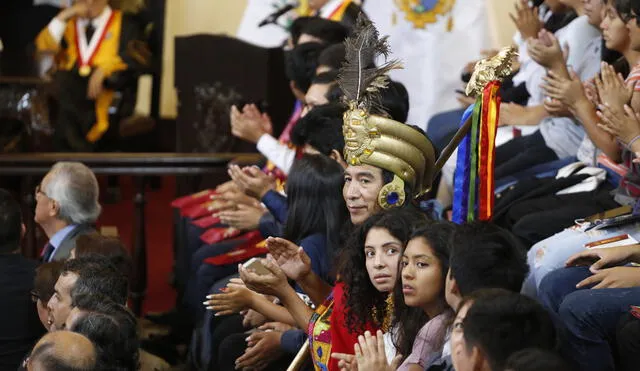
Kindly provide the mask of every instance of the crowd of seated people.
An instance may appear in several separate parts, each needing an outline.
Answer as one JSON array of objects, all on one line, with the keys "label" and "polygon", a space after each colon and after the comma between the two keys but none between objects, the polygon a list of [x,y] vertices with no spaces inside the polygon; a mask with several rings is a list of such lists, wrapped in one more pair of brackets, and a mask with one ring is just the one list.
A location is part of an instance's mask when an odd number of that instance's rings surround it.
[{"label": "crowd of seated people", "polygon": [[[299,18],[292,24],[284,68],[297,102],[280,138],[273,137],[271,118],[254,104],[229,108],[232,134],[254,144],[269,162],[263,167],[229,165],[229,180],[217,187],[174,200],[177,259],[175,267],[178,298],[175,311],[147,319],[172,326],[169,336],[142,342],[136,317],[127,309],[128,285],[133,263],[119,239],[100,236],[92,227],[100,213],[96,176],[85,165],[60,161],[37,186],[35,219],[49,237],[38,264],[20,256],[19,247],[24,228],[19,205],[9,193],[0,190],[0,272],[0,288],[7,303],[0,324],[0,368],[36,370],[153,370],[169,366],[150,352],[188,370],[411,370],[505,371],[636,370],[640,361],[640,228],[639,209],[640,103],[640,2],[629,0],[548,0],[531,3],[521,0],[511,16],[518,30],[513,42],[520,52],[514,73],[504,83],[496,152],[496,199],[494,219],[456,224],[448,220],[446,193],[451,191],[455,160],[448,161],[439,185],[432,174],[436,157],[458,126],[462,111],[435,116],[428,131],[443,134],[434,140],[407,121],[408,97],[403,84],[381,78],[353,90],[350,79],[354,43],[371,25],[364,17],[348,22],[314,16]],[[375,55],[365,54],[356,70],[366,76],[377,73]],[[323,6],[352,7],[351,1],[308,2]],[[438,189],[438,198],[423,203],[431,189]],[[460,97],[465,109],[475,97]]]}]

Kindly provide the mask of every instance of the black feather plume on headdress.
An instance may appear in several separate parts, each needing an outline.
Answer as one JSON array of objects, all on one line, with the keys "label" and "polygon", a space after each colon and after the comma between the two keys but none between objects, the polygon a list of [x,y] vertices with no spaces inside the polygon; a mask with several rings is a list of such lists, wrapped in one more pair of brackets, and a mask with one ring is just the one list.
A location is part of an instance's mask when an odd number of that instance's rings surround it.
[{"label": "black feather plume on headdress", "polygon": [[[338,81],[347,104],[355,103],[356,107],[379,114],[386,113],[380,102],[380,91],[388,86],[389,80],[388,73],[393,69],[403,68],[398,60],[386,61],[390,52],[386,36],[380,38],[377,30],[373,24],[365,15],[361,14],[358,18],[353,35],[345,40],[346,57],[340,72]],[[377,58],[381,55],[385,57],[385,63],[377,68],[374,64]]]}]

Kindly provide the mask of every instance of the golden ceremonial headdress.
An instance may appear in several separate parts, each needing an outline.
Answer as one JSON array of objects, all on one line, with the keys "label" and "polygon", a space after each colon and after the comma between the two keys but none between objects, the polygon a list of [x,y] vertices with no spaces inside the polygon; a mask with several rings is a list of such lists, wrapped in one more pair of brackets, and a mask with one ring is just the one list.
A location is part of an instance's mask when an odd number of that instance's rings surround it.
[{"label": "golden ceremonial headdress", "polygon": [[380,102],[380,90],[386,88],[389,82],[387,74],[391,69],[402,68],[398,61],[390,61],[377,68],[371,63],[380,55],[387,57],[389,50],[386,37],[380,38],[373,24],[366,17],[360,16],[354,35],[345,41],[346,51],[346,60],[340,72],[339,82],[349,109],[344,113],[343,130],[345,144],[344,153],[346,162],[350,165],[369,165],[389,171],[394,174],[394,179],[383,187],[378,196],[378,203],[385,209],[402,205],[406,201],[405,184],[410,189],[414,197],[418,197],[430,190],[435,169],[435,149],[424,133],[409,125],[389,119]]}]

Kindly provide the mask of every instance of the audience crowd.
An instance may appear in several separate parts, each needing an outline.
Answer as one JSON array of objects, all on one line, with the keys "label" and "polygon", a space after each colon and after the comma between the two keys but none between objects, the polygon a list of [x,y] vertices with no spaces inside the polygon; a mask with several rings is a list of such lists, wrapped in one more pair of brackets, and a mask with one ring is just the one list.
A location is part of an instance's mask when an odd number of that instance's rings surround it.
[{"label": "audience crowd", "polygon": [[[276,137],[270,117],[253,104],[230,107],[231,133],[254,144],[268,161],[263,167],[229,165],[229,180],[217,187],[174,200],[176,241],[175,284],[179,296],[172,312],[147,316],[147,320],[171,328],[168,336],[142,340],[138,318],[127,308],[133,266],[129,252],[119,239],[100,235],[94,228],[101,211],[98,182],[92,171],[82,163],[58,162],[35,188],[35,220],[49,239],[37,262],[19,254],[25,228],[20,205],[9,191],[0,190],[0,286],[3,304],[0,319],[0,370],[162,370],[170,368],[192,370],[340,370],[577,371],[638,370],[640,357],[640,93],[640,0],[521,0],[511,16],[518,30],[513,39],[519,54],[513,74],[503,81],[496,154],[496,200],[493,220],[456,224],[449,222],[455,155],[445,164],[442,175],[432,183],[434,160],[457,130],[464,109],[475,100],[460,95],[463,110],[436,115],[428,125],[433,137],[406,122],[410,102],[404,85],[390,80],[380,92],[380,106],[359,106],[350,98],[344,62],[367,20],[350,1],[308,1],[319,15],[298,18],[291,24],[284,69],[297,102],[283,132]],[[373,137],[403,141],[402,146],[367,149]],[[370,118],[379,126],[363,140],[356,125],[371,125]],[[374,69],[376,60],[367,54],[364,67]],[[364,124],[354,124],[361,109]],[[474,70],[471,61],[463,76]]]}]

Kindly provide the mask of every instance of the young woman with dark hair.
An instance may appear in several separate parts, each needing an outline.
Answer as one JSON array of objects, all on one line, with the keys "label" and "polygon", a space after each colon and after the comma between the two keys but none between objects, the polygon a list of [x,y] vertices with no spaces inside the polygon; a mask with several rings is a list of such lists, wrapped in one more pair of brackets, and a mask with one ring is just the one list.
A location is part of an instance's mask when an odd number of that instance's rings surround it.
[{"label": "young woman with dark hair", "polygon": [[[413,371],[424,370],[428,362],[440,354],[445,341],[446,329],[453,313],[447,304],[445,297],[445,282],[449,264],[449,243],[454,230],[454,224],[447,222],[435,222],[420,225],[413,231],[403,252],[398,273],[402,278],[396,282],[393,292],[393,307],[387,309],[388,314],[394,314],[386,319],[392,324],[382,325],[378,334],[384,338],[385,353],[383,357],[394,365],[372,363],[362,364],[351,355],[345,354],[337,354],[333,357],[343,360],[342,366],[348,368],[358,361],[358,369],[394,370]],[[369,337],[372,332],[365,332],[365,337]],[[375,362],[372,358],[369,362]]]},{"label": "young woman with dark hair", "polygon": [[405,358],[398,370],[423,370],[429,360],[440,353],[444,344],[447,326],[452,314],[445,297],[445,282],[447,273],[449,269],[450,241],[454,231],[454,225],[449,222],[437,222],[423,227],[414,231],[403,253],[401,264],[401,279],[396,285],[394,292],[395,299],[394,340],[397,352]]},{"label": "young woman with dark hair", "polygon": [[[340,229],[347,220],[347,212],[341,192],[343,177],[342,167],[335,161],[324,155],[304,155],[294,163],[286,185],[287,198],[274,191],[268,191],[261,199],[277,220],[284,223],[283,237],[296,243],[310,259],[311,270],[324,280],[332,282],[330,263],[339,250]],[[234,281],[226,287],[225,292],[209,296],[209,300],[205,301],[205,306],[221,315],[227,315],[251,308],[274,321],[294,324],[293,320],[285,308],[275,305],[265,297],[250,290]],[[225,334],[214,333],[216,351],[225,351],[224,357],[220,356],[213,359],[211,364],[217,364],[217,369],[225,370],[234,368],[236,359],[244,352],[246,345],[244,327],[237,328],[238,332],[230,330],[227,321],[241,322],[236,318],[230,318],[218,326],[227,329]],[[281,334],[277,331],[268,335],[280,338]],[[301,292],[300,287],[295,290]]]},{"label": "young woman with dark hair", "polygon": [[393,308],[393,303],[391,293],[397,280],[398,267],[402,250],[409,239],[414,225],[426,223],[425,215],[404,209],[380,213],[371,217],[355,231],[340,258],[340,279],[344,286],[345,303],[347,308],[347,313],[345,326],[354,333],[361,333],[366,329],[366,325],[373,323],[385,327],[390,325]]},{"label": "young woman with dark hair", "polygon": [[[308,268],[303,267],[306,257],[301,253],[299,259],[293,257],[297,248],[290,242],[280,239],[268,246],[274,257],[262,262],[272,275],[256,277],[255,273],[242,268],[241,273],[243,280],[262,292],[278,296],[294,318],[298,326],[308,328],[310,340],[312,344],[314,363],[317,369],[339,370],[339,357],[332,358],[331,354],[344,354],[347,359],[359,334],[366,330],[373,331],[390,326],[393,309],[392,303],[388,299],[397,279],[400,252],[407,241],[413,227],[427,222],[425,215],[416,210],[404,207],[385,211],[374,215],[358,226],[339,256],[338,263],[337,282],[325,300],[319,301],[315,313],[296,298],[287,283],[287,276],[299,282],[305,282],[301,277]],[[314,287],[306,280],[305,286]],[[291,266],[282,263],[287,260]]]}]

